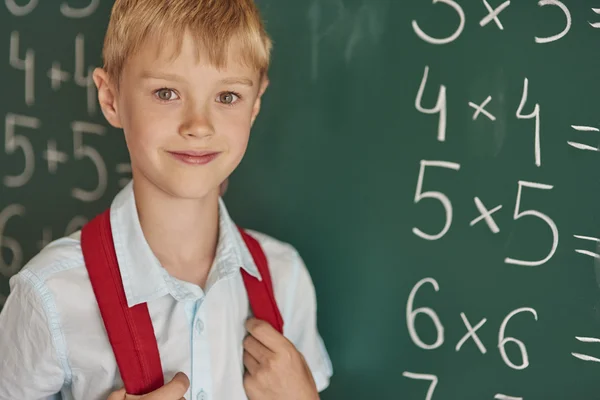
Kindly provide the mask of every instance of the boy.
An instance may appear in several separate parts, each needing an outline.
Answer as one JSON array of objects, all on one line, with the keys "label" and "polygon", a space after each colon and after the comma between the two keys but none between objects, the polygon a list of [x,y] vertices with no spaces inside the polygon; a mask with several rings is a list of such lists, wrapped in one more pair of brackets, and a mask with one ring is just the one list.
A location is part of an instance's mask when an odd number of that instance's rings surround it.
[{"label": "boy", "polygon": [[165,385],[142,397],[127,394],[107,335],[81,246],[81,232],[51,243],[11,279],[11,293],[0,316],[0,400],[39,400],[60,392],[64,399],[106,400],[141,399],[256,400],[282,399],[313,400],[327,386],[333,370],[317,329],[314,287],[303,261],[292,246],[256,232],[248,232],[259,242],[268,262],[274,293],[283,321],[284,336],[267,323],[249,316],[249,300],[241,273],[264,279],[219,195],[219,187],[239,164],[245,152],[251,127],[258,114],[266,86],[271,45],[253,0],[115,0],[103,48],[104,68],[93,72],[101,108],[110,125],[124,130],[133,170],[133,181],[117,195],[110,206],[110,226],[127,308],[146,303],[156,339]]}]

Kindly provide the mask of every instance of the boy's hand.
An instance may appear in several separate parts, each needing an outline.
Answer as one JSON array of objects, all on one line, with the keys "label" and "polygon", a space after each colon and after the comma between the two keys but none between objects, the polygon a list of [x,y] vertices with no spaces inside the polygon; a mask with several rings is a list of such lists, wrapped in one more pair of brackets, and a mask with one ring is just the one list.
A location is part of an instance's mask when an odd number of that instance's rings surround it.
[{"label": "boy's hand", "polygon": [[319,396],[312,374],[302,354],[297,351],[293,344],[266,322],[253,318],[247,320],[246,327],[249,334],[243,341],[244,350],[243,362],[247,370],[244,377],[244,385],[246,393],[250,400],[318,400]]},{"label": "boy's hand", "polygon": [[188,377],[183,372],[178,372],[170,382],[158,389],[146,395],[138,396],[126,394],[125,388],[112,393],[107,400],[184,400],[184,396],[188,389],[190,384]]}]

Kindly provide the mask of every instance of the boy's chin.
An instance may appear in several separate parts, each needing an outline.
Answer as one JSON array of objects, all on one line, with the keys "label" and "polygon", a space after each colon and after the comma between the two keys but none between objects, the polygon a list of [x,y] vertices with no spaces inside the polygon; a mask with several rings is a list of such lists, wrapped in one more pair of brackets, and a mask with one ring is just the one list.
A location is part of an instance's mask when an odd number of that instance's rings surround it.
[{"label": "boy's chin", "polygon": [[219,196],[219,185],[215,184],[206,184],[195,182],[192,183],[188,182],[169,182],[164,185],[163,190],[175,198],[185,200],[200,200]]}]

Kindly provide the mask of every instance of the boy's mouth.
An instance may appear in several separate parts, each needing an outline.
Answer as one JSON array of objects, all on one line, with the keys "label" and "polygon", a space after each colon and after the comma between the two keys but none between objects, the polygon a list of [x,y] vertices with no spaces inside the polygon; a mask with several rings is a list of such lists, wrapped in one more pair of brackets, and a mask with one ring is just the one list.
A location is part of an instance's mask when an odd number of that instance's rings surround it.
[{"label": "boy's mouth", "polygon": [[209,163],[219,156],[221,152],[209,151],[191,151],[188,150],[184,151],[168,151],[168,153],[176,159],[186,164],[193,165],[204,165]]}]

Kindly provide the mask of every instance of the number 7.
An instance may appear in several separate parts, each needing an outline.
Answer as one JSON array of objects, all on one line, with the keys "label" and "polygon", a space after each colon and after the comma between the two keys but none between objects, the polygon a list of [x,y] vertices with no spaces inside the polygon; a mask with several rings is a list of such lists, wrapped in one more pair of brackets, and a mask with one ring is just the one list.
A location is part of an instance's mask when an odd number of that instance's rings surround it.
[{"label": "number 7", "polygon": [[403,376],[408,378],[411,379],[424,380],[428,380],[432,381],[427,392],[425,400],[431,400],[433,395],[433,393],[438,382],[438,380],[437,376],[428,374],[421,374],[409,372],[403,372]]}]

